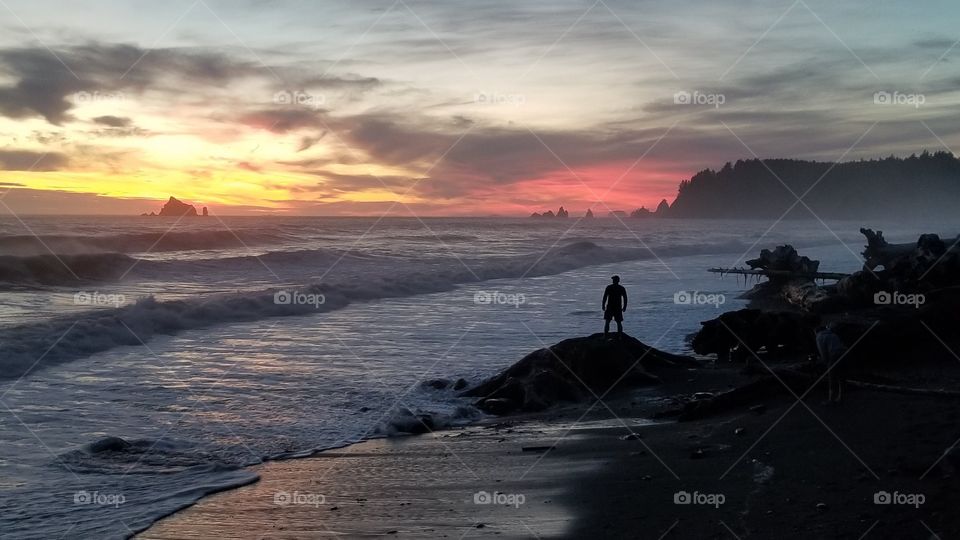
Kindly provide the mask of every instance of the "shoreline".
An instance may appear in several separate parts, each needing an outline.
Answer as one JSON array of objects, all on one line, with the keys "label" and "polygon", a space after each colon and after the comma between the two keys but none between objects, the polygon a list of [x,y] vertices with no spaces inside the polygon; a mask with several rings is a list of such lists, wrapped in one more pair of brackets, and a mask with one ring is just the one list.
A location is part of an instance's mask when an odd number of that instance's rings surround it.
[{"label": "shoreline", "polygon": [[[669,396],[688,391],[723,391],[744,378],[737,365],[699,369],[684,381],[625,391],[599,405],[582,404],[531,415],[505,417],[429,434],[369,440],[309,457],[270,462],[252,468],[261,476],[257,483],[204,497],[194,505],[162,519],[134,537],[143,540],[206,538],[446,537],[551,538],[772,538],[946,538],[960,530],[960,518],[954,510],[960,498],[954,491],[956,454],[943,457],[959,436],[957,400],[883,392],[875,389],[850,389],[845,403],[827,406],[817,388],[801,404],[789,394],[765,399],[761,407],[742,407],[715,416],[687,422],[649,420],[671,402]],[[884,493],[898,498],[922,494],[923,504],[877,504],[874,499]],[[709,501],[722,494],[722,504],[676,504],[680,492]],[[500,492],[499,504],[477,504],[475,495]],[[947,365],[939,367],[950,377],[958,377],[959,368]]]},{"label": "shoreline", "polygon": [[[558,503],[567,483],[558,480],[574,469],[596,469],[601,465],[595,458],[576,464],[568,460],[541,462],[550,452],[543,450],[558,441],[566,424],[555,413],[549,417],[485,421],[467,426],[417,435],[370,439],[308,457],[271,461],[247,468],[259,476],[257,482],[203,497],[197,503],[161,519],[133,538],[144,540],[199,538],[305,538],[337,536],[357,537],[395,535],[461,537],[467,534],[496,534],[501,537],[530,537],[532,530],[563,534],[575,512]],[[485,503],[484,498],[501,500],[497,492],[504,494],[503,504]],[[598,420],[583,420],[586,429]],[[560,415],[571,420],[572,411]]]},{"label": "shoreline", "polygon": [[[401,533],[405,521],[408,533],[456,537],[484,534],[508,537],[562,536],[577,517],[576,505],[558,505],[568,487],[571,470],[583,476],[595,473],[622,448],[634,451],[641,431],[676,424],[674,419],[658,420],[651,418],[667,405],[670,396],[688,387],[688,381],[621,390],[604,402],[618,413],[615,419],[604,405],[568,404],[537,413],[524,413],[503,417],[488,416],[475,423],[420,434],[373,438],[306,456],[269,461],[245,468],[258,475],[258,481],[204,496],[195,503],[158,520],[132,538],[143,540],[195,538],[249,538],[254,531],[257,538],[306,538],[336,536],[376,536]],[[523,495],[524,503],[517,506],[475,504],[471,497],[481,492]],[[712,370],[718,391],[729,386],[732,373]],[[376,486],[385,485],[391,490],[389,498],[377,500]],[[620,447],[607,450],[610,441],[623,439]],[[445,515],[434,528],[418,523],[435,521]],[[447,506],[429,507],[430,498]],[[421,473],[438,483],[420,485],[425,480]],[[283,504],[285,496],[303,503]],[[415,486],[409,494],[404,485]]]}]

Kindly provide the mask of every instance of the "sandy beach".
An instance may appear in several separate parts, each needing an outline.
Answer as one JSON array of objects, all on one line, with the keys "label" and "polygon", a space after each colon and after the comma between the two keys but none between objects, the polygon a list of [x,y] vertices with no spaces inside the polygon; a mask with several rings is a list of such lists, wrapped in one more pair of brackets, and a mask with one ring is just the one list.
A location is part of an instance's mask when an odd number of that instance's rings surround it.
[{"label": "sandy beach", "polygon": [[[867,390],[851,391],[843,404],[825,405],[816,389],[801,403],[791,396],[770,399],[760,406],[693,422],[652,421],[648,418],[670,401],[662,398],[685,386],[720,392],[744,377],[733,368],[698,370],[688,381],[623,394],[592,407],[587,406],[431,434],[366,442],[311,458],[269,463],[256,468],[262,479],[254,485],[215,495],[162,521],[136,538],[155,540],[195,538],[250,538],[277,539],[343,537],[655,538],[953,538],[960,528],[951,458],[941,459],[958,437],[956,401]],[[500,498],[492,504],[477,504],[483,492]]]}]

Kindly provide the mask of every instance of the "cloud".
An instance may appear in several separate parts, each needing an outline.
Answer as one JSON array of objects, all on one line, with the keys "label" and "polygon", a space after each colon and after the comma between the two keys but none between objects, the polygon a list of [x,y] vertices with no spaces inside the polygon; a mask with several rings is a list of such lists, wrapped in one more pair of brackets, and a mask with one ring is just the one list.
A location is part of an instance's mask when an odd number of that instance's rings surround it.
[{"label": "cloud", "polygon": [[[412,194],[434,198],[438,202],[545,178],[564,178],[573,185],[583,187],[571,171],[604,170],[594,178],[601,185],[613,183],[667,131],[662,127],[644,129],[623,125],[564,130],[536,129],[517,126],[499,126],[468,123],[466,129],[463,122],[379,112],[345,116],[333,116],[327,113],[302,111],[264,114],[257,112],[255,125],[264,125],[268,119],[274,131],[285,131],[292,126],[310,127],[317,123],[329,126],[348,150],[352,161],[385,165],[409,171],[410,175],[378,177],[368,174],[341,174],[331,172],[329,166],[343,160],[324,158],[275,162],[296,172],[320,176],[324,181],[311,191],[323,191],[329,194],[368,190],[389,190],[400,193],[412,188]],[[710,138],[701,130],[677,128],[670,136],[672,144],[662,141],[644,163],[661,171],[676,167],[674,160],[684,165],[670,182],[675,186],[681,177],[680,172],[690,169],[690,149]],[[697,157],[712,165],[728,156],[732,149],[737,157],[745,150],[730,136],[724,145],[703,145]]]},{"label": "cloud", "polygon": [[316,136],[305,136],[300,139],[299,145],[296,152],[302,152],[311,148],[324,138],[328,133],[325,131]]},{"label": "cloud", "polygon": [[159,82],[175,80],[180,83],[223,83],[238,77],[252,75],[260,71],[251,64],[235,60],[216,53],[192,52],[170,49],[144,49],[133,45],[93,43],[71,47],[54,54],[42,47],[9,48],[0,50],[0,71],[17,82],[10,86],[0,88],[0,114],[13,118],[43,117],[52,124],[58,125],[73,119],[69,113],[78,99],[121,99],[123,91],[141,91]]},{"label": "cloud", "polygon": [[260,173],[262,171],[262,167],[259,166],[246,161],[242,161],[237,164],[238,168],[252,172]]},{"label": "cloud", "polygon": [[23,150],[0,150],[0,170],[11,171],[54,171],[62,169],[68,165],[69,161],[67,156],[63,154],[54,152],[39,152]]},{"label": "cloud", "polygon": [[245,126],[278,134],[282,134],[306,128],[314,129],[323,126],[322,111],[292,106],[285,108],[262,109],[243,114],[235,120]]},{"label": "cloud", "polygon": [[380,176],[365,174],[354,175],[333,173],[329,171],[311,171],[310,173],[323,178],[326,182],[313,186],[309,186],[303,191],[324,192],[329,196],[339,195],[345,193],[370,190],[381,191],[387,190],[399,194],[404,194],[417,183],[417,179],[408,177],[388,175]]},{"label": "cloud", "polygon": [[382,85],[381,79],[351,75],[340,76],[326,75],[321,77],[287,66],[271,66],[223,53],[199,49],[171,48],[144,48],[134,45],[91,42],[86,44],[58,49],[55,54],[43,47],[19,47],[0,49],[0,72],[13,82],[0,88],[0,115],[18,119],[38,116],[57,126],[74,119],[70,113],[76,102],[87,100],[125,99],[125,92],[138,94],[148,89],[181,95],[186,87],[195,92],[218,88],[247,78],[283,88],[316,88],[349,91],[363,91]]},{"label": "cloud", "polygon": [[115,128],[124,128],[132,126],[132,121],[130,118],[107,115],[93,118],[95,123]]}]

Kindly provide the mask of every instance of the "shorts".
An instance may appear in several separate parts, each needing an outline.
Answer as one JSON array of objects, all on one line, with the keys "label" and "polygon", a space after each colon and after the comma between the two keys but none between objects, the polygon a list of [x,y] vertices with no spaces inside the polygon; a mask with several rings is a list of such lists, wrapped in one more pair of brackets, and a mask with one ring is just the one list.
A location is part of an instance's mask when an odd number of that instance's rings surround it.
[{"label": "shorts", "polygon": [[618,322],[623,322],[623,314],[622,310],[618,309],[607,309],[604,313],[604,320],[609,321],[612,319]]}]

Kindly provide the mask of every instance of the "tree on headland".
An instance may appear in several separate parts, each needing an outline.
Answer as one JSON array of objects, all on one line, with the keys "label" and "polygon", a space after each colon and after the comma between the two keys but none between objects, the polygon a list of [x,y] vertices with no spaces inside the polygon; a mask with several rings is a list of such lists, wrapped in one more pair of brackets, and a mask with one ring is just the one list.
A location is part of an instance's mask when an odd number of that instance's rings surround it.
[{"label": "tree on headland", "polygon": [[[726,164],[718,171],[706,169],[681,182],[676,199],[663,214],[671,217],[736,218],[777,218],[781,217],[830,219],[859,218],[908,217],[912,215],[955,215],[957,202],[960,198],[960,161],[948,152],[925,153],[905,158],[890,157],[882,159],[832,163],[789,159],[741,160]],[[662,215],[660,204],[656,215]]]}]

